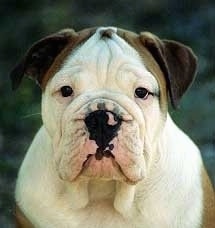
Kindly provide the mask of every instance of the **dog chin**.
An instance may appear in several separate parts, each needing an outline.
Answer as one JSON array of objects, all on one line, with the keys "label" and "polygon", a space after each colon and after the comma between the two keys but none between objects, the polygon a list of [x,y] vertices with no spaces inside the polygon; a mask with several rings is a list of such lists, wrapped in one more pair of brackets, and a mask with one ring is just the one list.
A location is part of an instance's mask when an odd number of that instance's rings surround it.
[{"label": "dog chin", "polygon": [[105,157],[101,159],[103,160],[98,160],[96,159],[96,155],[92,155],[90,154],[87,159],[88,160],[84,161],[82,170],[80,174],[81,177],[85,177],[88,179],[92,179],[111,180],[126,181],[126,177],[123,173],[118,163],[116,162],[114,157]]}]

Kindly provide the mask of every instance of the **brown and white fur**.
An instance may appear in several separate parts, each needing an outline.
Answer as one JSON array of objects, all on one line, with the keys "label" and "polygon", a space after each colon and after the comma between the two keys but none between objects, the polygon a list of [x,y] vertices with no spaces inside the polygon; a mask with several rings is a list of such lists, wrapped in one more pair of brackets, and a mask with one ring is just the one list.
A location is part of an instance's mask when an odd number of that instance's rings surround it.
[{"label": "brown and white fur", "polygon": [[[15,193],[17,208],[17,227],[54,228],[52,227],[91,228],[120,227],[129,228],[215,228],[215,205],[214,192],[204,167],[199,150],[189,137],[178,128],[168,114],[168,97],[175,108],[178,104],[179,100],[190,85],[195,75],[196,65],[196,58],[189,48],[177,42],[160,39],[151,33],[145,32],[138,34],[113,27],[101,27],[88,29],[77,32],[71,29],[66,29],[45,38],[35,44],[11,73],[13,87],[17,88],[22,78],[26,74],[35,79],[42,89],[42,111],[43,125],[36,135],[25,157],[19,172]],[[117,136],[113,139],[114,151],[114,158],[104,158],[99,161],[95,159],[95,151],[97,146],[94,141],[89,140],[89,133],[85,127],[84,120],[89,113],[98,109],[98,104],[102,104],[109,111],[118,110],[122,118],[122,124]],[[146,88],[150,93],[143,100],[133,95],[137,87]],[[60,90],[63,86],[71,86],[73,90],[72,96],[62,97]],[[93,154],[92,159],[86,162],[86,158],[89,153]]]}]

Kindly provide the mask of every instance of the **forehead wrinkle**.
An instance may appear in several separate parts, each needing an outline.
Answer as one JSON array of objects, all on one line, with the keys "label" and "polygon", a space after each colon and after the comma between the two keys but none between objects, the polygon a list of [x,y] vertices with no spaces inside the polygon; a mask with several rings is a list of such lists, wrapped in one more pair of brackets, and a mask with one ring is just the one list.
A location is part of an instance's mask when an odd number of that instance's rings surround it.
[{"label": "forehead wrinkle", "polygon": [[[159,91],[159,87],[158,82],[154,75],[148,70],[145,64],[145,63],[137,51],[131,46],[126,41],[116,34],[114,34],[112,40],[110,40],[111,46],[112,55],[116,58],[118,59],[122,59],[122,61],[121,62],[117,62],[117,67],[115,66],[110,67],[110,69],[112,69],[116,70],[116,74],[121,71],[127,72],[130,76],[130,72],[132,74],[134,78],[139,79],[144,79],[148,78],[151,82],[153,84],[154,90],[158,92]],[[124,58],[118,58],[120,53],[121,54],[122,54]],[[115,55],[114,51],[116,51],[119,50],[117,54]],[[115,47],[117,48],[112,48]]]},{"label": "forehead wrinkle", "polygon": [[72,83],[72,77],[70,77],[78,74],[81,73],[81,69],[79,65],[74,65],[71,67],[70,67],[67,65],[64,66],[64,67],[57,72],[50,82],[52,91],[56,86],[57,88],[59,87],[67,85],[71,85]]},{"label": "forehead wrinkle", "polygon": [[[135,69],[132,68],[137,68],[148,71],[145,66],[145,65],[138,52],[123,39],[114,33],[113,37],[110,39],[103,39],[95,34],[88,40],[76,49],[72,51],[64,63],[64,73],[68,73],[71,77],[72,76],[75,66],[79,66],[81,71],[86,72],[88,75],[90,72],[90,77],[92,77],[92,82],[95,80],[102,86],[106,85],[108,79],[113,80],[117,79],[117,74],[122,70],[125,72],[131,72]],[[139,73],[135,76],[140,75]],[[144,73],[140,76],[144,75]]]},{"label": "forehead wrinkle", "polygon": [[103,40],[100,40],[100,48],[98,50],[96,57],[97,58],[95,62],[96,62],[96,73],[98,81],[103,85],[104,85],[106,80],[107,80],[108,76],[108,71],[111,59],[112,59],[111,51],[109,45],[106,44],[108,43]]},{"label": "forehead wrinkle", "polygon": [[101,39],[100,39],[95,43],[96,42],[91,42],[85,43],[74,51],[70,53],[70,54],[64,62],[64,64],[61,70],[59,71],[63,74],[68,74],[68,76],[70,76],[74,75],[75,71],[81,72],[81,71],[86,73],[89,74],[90,72],[90,77],[97,78],[98,82],[104,84],[106,80],[109,66],[111,59],[111,54],[110,47],[105,40]]},{"label": "forehead wrinkle", "polygon": [[107,44],[109,48],[110,52],[110,59],[109,64],[107,70],[108,68],[108,70],[107,74],[110,75],[117,76],[117,75],[120,70],[126,63],[130,63],[130,57],[128,56],[127,55],[122,48],[115,40],[111,39],[107,41]]}]

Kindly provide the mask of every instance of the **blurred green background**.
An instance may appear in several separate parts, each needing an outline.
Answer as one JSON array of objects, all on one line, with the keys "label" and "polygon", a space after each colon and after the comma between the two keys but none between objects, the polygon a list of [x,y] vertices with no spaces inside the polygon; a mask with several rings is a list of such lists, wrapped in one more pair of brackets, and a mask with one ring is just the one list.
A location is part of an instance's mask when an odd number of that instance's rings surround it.
[{"label": "blurred green background", "polygon": [[192,47],[199,60],[199,66],[196,81],[183,99],[178,110],[170,110],[171,114],[180,127],[195,141],[200,148],[211,179],[215,182],[215,66],[215,0],[195,0],[181,1],[175,0],[169,1],[161,0],[157,1],[149,0],[90,0],[65,1],[43,0],[30,1],[26,0],[0,0],[0,106],[1,110],[0,115],[0,227],[13,227],[12,219],[14,202],[13,198],[15,182],[19,166],[34,135],[41,124],[40,105],[40,89],[30,80],[25,80],[18,91],[12,92],[9,79],[9,72],[31,44],[44,36],[66,27],[74,27],[77,31],[86,27],[111,25],[139,32],[145,30],[151,31],[162,38],[175,39]]}]

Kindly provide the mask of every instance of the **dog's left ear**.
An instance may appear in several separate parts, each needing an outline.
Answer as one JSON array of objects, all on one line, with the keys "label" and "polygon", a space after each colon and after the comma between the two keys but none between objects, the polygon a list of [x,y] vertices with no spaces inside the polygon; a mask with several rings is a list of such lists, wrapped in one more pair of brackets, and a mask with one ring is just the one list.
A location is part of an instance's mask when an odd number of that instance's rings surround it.
[{"label": "dog's left ear", "polygon": [[14,90],[17,89],[22,80],[22,78],[26,75],[33,79],[40,85],[41,85],[43,77],[46,72],[54,61],[57,56],[65,47],[69,42],[73,42],[78,35],[74,30],[70,29],[65,29],[46,37],[42,39],[37,42],[29,49],[25,55],[21,60],[14,68],[11,72],[10,77],[12,81],[12,87]]},{"label": "dog's left ear", "polygon": [[197,59],[196,57],[190,48],[178,42],[167,40],[161,40],[154,35],[148,32],[143,32],[140,34],[140,38],[143,44],[148,50],[152,55],[159,65],[166,79],[168,89],[171,102],[174,108],[178,106],[180,99],[191,84],[195,77],[197,65]]}]

